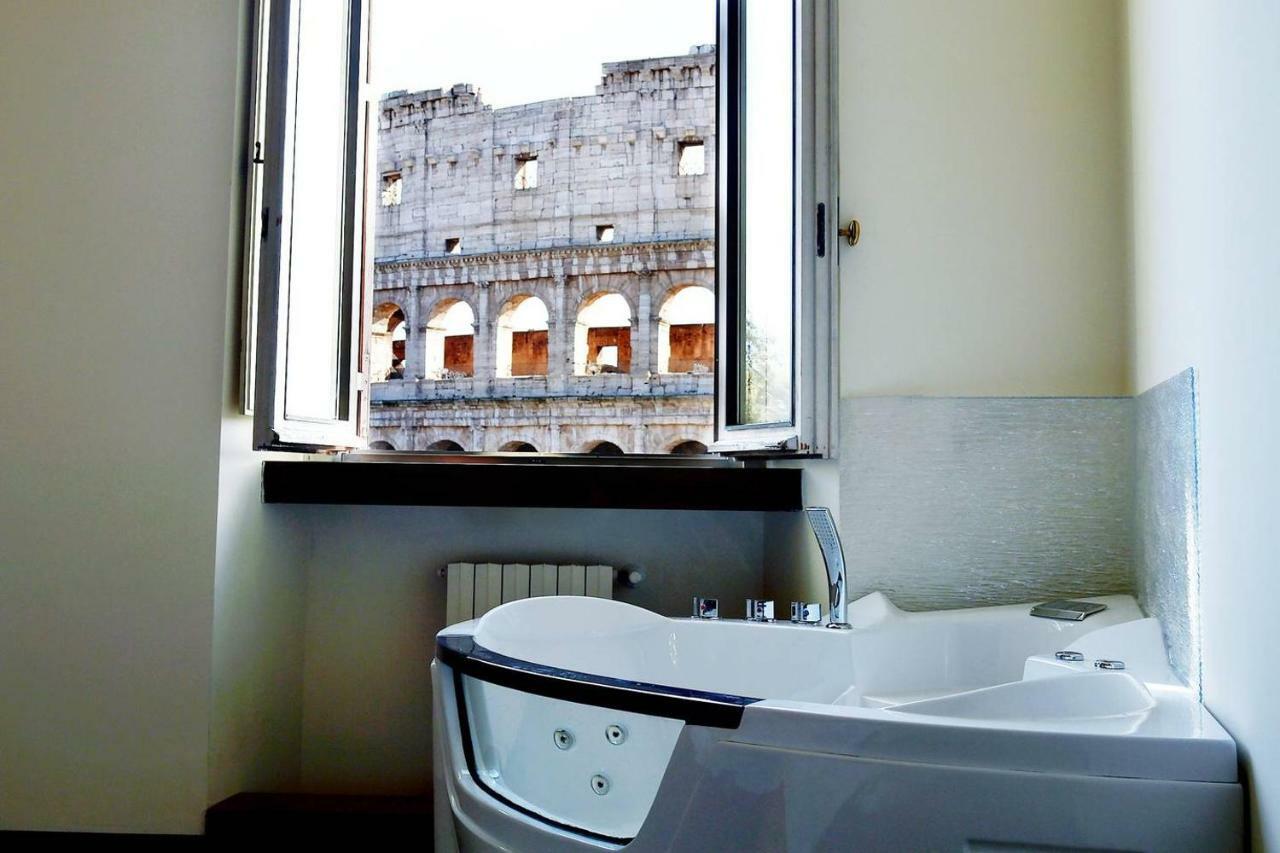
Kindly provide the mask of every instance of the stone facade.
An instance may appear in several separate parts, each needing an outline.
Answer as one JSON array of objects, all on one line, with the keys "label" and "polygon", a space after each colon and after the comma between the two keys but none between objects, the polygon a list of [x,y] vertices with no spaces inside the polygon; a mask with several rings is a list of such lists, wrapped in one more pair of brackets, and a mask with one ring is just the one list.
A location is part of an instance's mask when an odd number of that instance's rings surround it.
[{"label": "stone facade", "polygon": [[528,445],[542,452],[684,453],[710,442],[713,421],[715,242],[715,53],[700,46],[686,55],[606,64],[596,94],[492,109],[474,86],[388,95],[381,103],[378,144],[381,196],[377,205],[371,424],[372,446],[401,450],[456,449],[493,452]]}]

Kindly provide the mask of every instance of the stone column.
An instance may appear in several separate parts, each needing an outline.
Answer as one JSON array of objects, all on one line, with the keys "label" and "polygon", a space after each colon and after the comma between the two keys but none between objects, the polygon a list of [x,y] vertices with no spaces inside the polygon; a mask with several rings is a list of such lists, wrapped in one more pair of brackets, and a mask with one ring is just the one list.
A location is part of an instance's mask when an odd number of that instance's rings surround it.
[{"label": "stone column", "polygon": [[566,276],[562,273],[556,273],[549,293],[548,316],[548,372],[547,383],[548,391],[552,393],[563,393],[567,386],[568,378],[573,373],[572,366],[573,351],[572,346],[573,322],[566,315]]},{"label": "stone column", "polygon": [[627,452],[631,453],[645,453],[645,436],[646,428],[643,422],[637,418],[633,423],[631,427],[631,442],[632,446]]},{"label": "stone column", "polygon": [[429,319],[426,313],[430,310],[428,290],[418,282],[406,283],[409,288],[410,296],[404,309],[406,313],[406,328],[407,334],[405,363],[405,378],[421,380],[425,375],[425,368],[427,337],[426,330]]},{"label": "stone column", "polygon": [[656,372],[656,366],[653,362],[651,354],[654,349],[651,339],[655,333],[651,319],[651,295],[645,290],[639,293],[636,315],[631,326],[632,355],[630,372],[637,381],[644,381],[649,373]]},{"label": "stone column", "polygon": [[488,396],[496,370],[496,319],[492,314],[490,303],[490,282],[478,281],[474,292],[476,301],[475,309],[476,321],[473,344],[474,362],[473,390],[476,396]]}]

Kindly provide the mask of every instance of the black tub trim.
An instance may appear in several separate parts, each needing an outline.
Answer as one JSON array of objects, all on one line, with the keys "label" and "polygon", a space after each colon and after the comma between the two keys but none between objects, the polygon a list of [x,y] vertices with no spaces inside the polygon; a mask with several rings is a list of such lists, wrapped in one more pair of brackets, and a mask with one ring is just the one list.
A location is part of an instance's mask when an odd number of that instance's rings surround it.
[{"label": "black tub trim", "polygon": [[494,652],[478,644],[468,635],[446,635],[437,638],[437,658],[456,672],[482,681],[549,698],[640,714],[683,720],[687,724],[718,728],[738,729],[746,706],[762,700],[758,698],[693,690],[582,673],[521,660]]}]

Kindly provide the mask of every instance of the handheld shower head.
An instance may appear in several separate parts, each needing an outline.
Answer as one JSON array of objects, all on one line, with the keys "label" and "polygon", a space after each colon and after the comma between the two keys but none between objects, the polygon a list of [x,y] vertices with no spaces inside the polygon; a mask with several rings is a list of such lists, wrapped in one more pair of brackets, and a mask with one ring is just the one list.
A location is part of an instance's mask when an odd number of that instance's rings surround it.
[{"label": "handheld shower head", "polygon": [[824,561],[828,578],[829,596],[829,628],[848,628],[846,608],[847,604],[847,577],[844,556],[838,533],[830,510],[825,507],[807,507],[805,514],[818,542]]}]

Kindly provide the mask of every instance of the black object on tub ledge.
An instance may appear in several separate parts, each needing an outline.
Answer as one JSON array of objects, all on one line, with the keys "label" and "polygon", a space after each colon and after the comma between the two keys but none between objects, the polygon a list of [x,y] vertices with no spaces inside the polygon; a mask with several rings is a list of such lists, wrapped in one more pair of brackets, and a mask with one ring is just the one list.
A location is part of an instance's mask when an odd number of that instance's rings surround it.
[{"label": "black object on tub ledge", "polygon": [[409,462],[303,461],[270,460],[263,463],[263,500],[268,503],[425,506],[540,507],[732,511],[798,511],[802,507],[800,469],[722,466],[611,464],[537,464],[482,458],[468,461]]},{"label": "black object on tub ledge", "polygon": [[468,634],[437,637],[437,658],[460,675],[539,696],[634,713],[682,720],[688,724],[719,728],[737,729],[746,706],[761,701],[757,698],[685,689],[588,674],[511,658],[480,646]]}]

